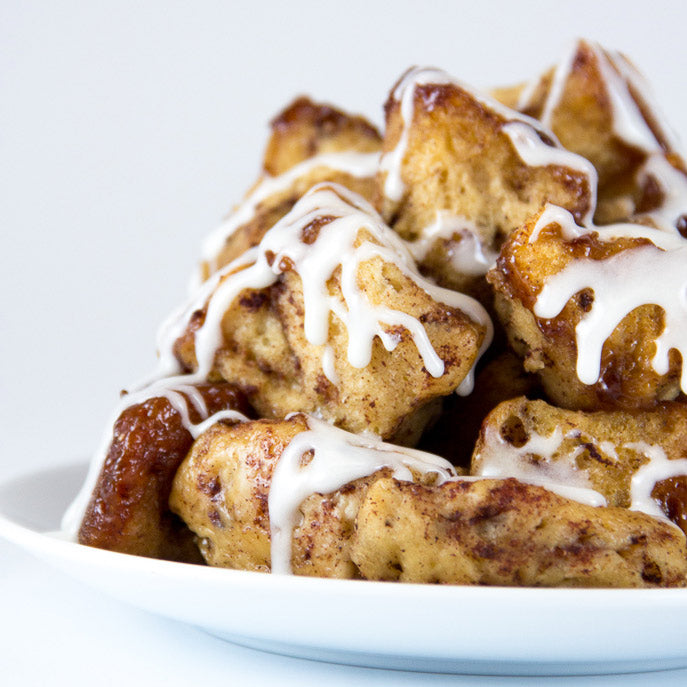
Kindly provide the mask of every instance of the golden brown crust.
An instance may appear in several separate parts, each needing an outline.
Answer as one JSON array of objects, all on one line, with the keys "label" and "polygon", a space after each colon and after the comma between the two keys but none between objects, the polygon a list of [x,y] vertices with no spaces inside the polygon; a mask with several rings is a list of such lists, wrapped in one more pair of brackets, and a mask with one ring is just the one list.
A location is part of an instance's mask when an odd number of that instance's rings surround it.
[{"label": "golden brown crust", "polygon": [[296,99],[274,118],[271,123],[271,135],[266,147],[263,162],[263,167],[266,173],[272,176],[281,175],[300,162],[320,154],[349,150],[359,152],[378,152],[381,145],[381,136],[375,127],[363,117],[346,113],[328,104],[316,103],[307,97],[302,96]]},{"label": "golden brown crust", "polygon": [[[523,163],[502,127],[519,116],[514,112],[511,121],[490,108],[467,91],[455,84],[428,84],[415,89],[413,119],[408,125],[408,143],[401,167],[401,177],[406,189],[400,201],[379,199],[383,216],[405,239],[413,240],[436,219],[436,213],[443,210],[452,215],[465,218],[478,227],[480,239],[488,247],[497,248],[508,235],[548,201],[569,209],[579,221],[591,208],[593,191],[585,174],[562,166],[533,167]],[[383,147],[385,153],[392,151],[399,142],[404,124],[399,102],[391,95],[385,107],[387,127]],[[547,145],[555,145],[550,141],[542,141]],[[383,172],[381,182],[386,178]]]},{"label": "golden brown crust", "polygon": [[269,518],[267,502],[272,473],[279,457],[292,438],[308,427],[301,417],[287,422],[264,420],[241,424],[230,428],[220,424],[213,426],[198,439],[176,473],[169,501],[171,510],[180,516],[197,536],[200,551],[209,564],[247,570],[269,570]]},{"label": "golden brown crust", "polygon": [[[170,512],[167,502],[176,470],[194,441],[178,412],[165,397],[153,397],[142,403],[130,406],[122,412],[113,427],[113,439],[78,534],[79,543],[123,553],[196,563],[201,560],[187,528]],[[242,393],[229,383],[196,385],[211,413],[232,408],[249,416],[252,412]],[[194,423],[201,420],[194,405],[188,402],[190,418]]]},{"label": "golden brown crust", "polygon": [[370,487],[357,518],[356,536],[351,551],[353,560],[366,579],[425,583],[536,586],[657,587],[684,586],[687,569],[687,552],[684,535],[674,527],[644,514],[618,508],[595,508],[564,499],[540,487],[521,483],[514,479],[447,482],[440,486],[430,487],[381,478]]},{"label": "golden brown crust", "polygon": [[[498,101],[507,107],[514,110],[518,110],[518,106],[523,92],[529,84],[525,82],[507,86],[501,86],[490,89],[489,94]],[[536,100],[533,95],[533,100]]]}]

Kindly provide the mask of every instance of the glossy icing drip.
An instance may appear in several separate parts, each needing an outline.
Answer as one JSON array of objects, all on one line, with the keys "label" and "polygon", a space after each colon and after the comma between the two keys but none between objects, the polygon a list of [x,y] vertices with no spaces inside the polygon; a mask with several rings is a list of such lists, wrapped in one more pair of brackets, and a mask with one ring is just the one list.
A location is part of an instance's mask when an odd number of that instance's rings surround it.
[{"label": "glossy icing drip", "polygon": [[657,228],[640,224],[630,223],[622,223],[598,226],[593,224],[583,227],[577,225],[573,216],[568,210],[551,204],[547,204],[537,219],[528,240],[530,244],[537,241],[542,230],[554,224],[558,225],[561,235],[567,240],[572,240],[581,236],[596,233],[603,240],[607,241],[622,238],[646,239],[662,250],[667,251],[684,247],[687,243],[677,232],[664,232]]},{"label": "glossy icing drip", "polygon": [[600,441],[598,445],[602,453],[608,458],[615,462],[619,460],[616,449],[615,444],[609,441]]},{"label": "glossy icing drip", "polygon": [[526,124],[517,121],[507,123],[502,127],[502,131],[507,134],[523,162],[532,167],[558,166],[572,169],[587,178],[588,187],[590,198],[589,206],[582,220],[583,224],[591,223],[596,206],[596,191],[598,183],[598,176],[593,164],[586,159],[561,147],[550,146],[543,144],[536,130]]},{"label": "glossy icing drip", "polygon": [[[552,128],[553,115],[564,92],[565,86],[574,64],[575,57],[577,53],[577,43],[574,43],[555,69],[547,97],[543,107],[540,119],[545,126]],[[533,81],[537,83],[538,79]]]},{"label": "glossy icing drip", "polygon": [[[185,427],[195,436],[219,419],[246,419],[239,413],[224,411],[196,426],[190,422],[186,401],[179,391],[185,392],[202,416],[207,414],[202,398],[191,385],[206,381],[222,342],[221,319],[241,290],[264,288],[273,284],[286,266],[298,272],[303,285],[305,308],[305,335],[310,342],[323,347],[323,372],[333,384],[338,383],[332,347],[327,344],[330,313],[336,314],[349,330],[348,361],[355,367],[365,367],[370,361],[373,338],[378,335],[387,350],[393,350],[400,340],[384,327],[402,326],[409,331],[429,373],[436,377],[443,375],[444,363],[435,352],[422,323],[405,313],[382,306],[372,306],[357,286],[357,271],[361,263],[378,256],[394,264],[437,301],[459,309],[487,329],[480,355],[490,343],[492,328],[490,318],[478,302],[462,294],[437,287],[421,277],[402,239],[384,224],[372,207],[362,198],[340,186],[323,184],[311,190],[288,215],[268,232],[259,246],[249,250],[198,287],[195,294],[162,325],[158,334],[159,365],[153,377],[124,398],[115,410],[100,448],[94,455],[85,484],[65,516],[64,529],[76,533],[105,460],[111,437],[111,427],[126,407],[157,396],[165,396],[180,414]],[[204,324],[195,333],[195,349],[198,366],[193,373],[183,374],[173,346],[185,330],[193,313],[206,305]],[[301,241],[301,233],[313,220],[331,215],[332,221],[320,227],[317,239],[311,245]],[[328,294],[327,282],[339,267],[343,302]],[[365,241],[354,245],[362,228],[383,245]],[[473,376],[471,370],[458,390],[469,394]]]},{"label": "glossy icing drip", "polygon": [[655,107],[650,91],[640,75],[622,55],[605,50],[594,44],[593,49],[611,104],[613,115],[613,131],[619,139],[645,153],[647,157],[638,174],[638,182],[641,187],[650,176],[659,187],[663,195],[662,206],[648,214],[656,227],[665,231],[675,232],[678,219],[687,212],[687,176],[672,166],[668,161],[661,143],[645,118],[630,89],[631,86],[645,103],[651,103],[654,124],[670,149],[676,151],[680,149],[680,145]]},{"label": "glossy icing drip", "polygon": [[[656,352],[652,360],[653,369],[659,374],[666,374],[669,368],[669,351],[675,348],[687,361],[687,274],[684,269],[687,259],[687,242],[675,234],[670,234],[639,225],[623,224],[595,228],[602,240],[622,237],[645,238],[654,243],[624,250],[604,260],[578,259],[571,261],[564,269],[548,278],[537,298],[533,313],[540,318],[552,318],[558,315],[572,296],[588,287],[594,291],[594,299],[588,311],[582,314],[575,330],[577,347],[577,375],[584,384],[595,384],[600,376],[601,354],[604,343],[624,318],[635,309],[643,305],[652,304],[660,306],[664,312],[665,327],[656,340]],[[535,226],[531,239],[536,240],[542,228],[553,222],[558,223],[566,238],[572,238],[585,232],[576,226],[571,215],[560,208],[547,208]],[[681,384],[683,391],[687,390],[687,365],[683,365]],[[652,275],[649,279],[636,278],[640,275]]]},{"label": "glossy icing drip", "polygon": [[620,53],[613,51],[606,51],[615,68],[625,82],[626,86],[636,94],[645,105],[651,114],[653,127],[652,131],[656,130],[668,150],[681,151],[682,147],[679,138],[663,114],[649,85],[639,71]]},{"label": "glossy icing drip", "polygon": [[287,191],[299,178],[306,175],[319,168],[327,168],[359,177],[373,177],[378,170],[379,153],[358,153],[351,151],[324,153],[305,160],[295,165],[279,176],[265,175],[240,204],[202,243],[201,258],[209,263],[212,271],[217,268],[216,259],[227,239],[240,227],[253,219],[260,204],[273,195]]},{"label": "glossy icing drip", "polygon": [[401,169],[408,143],[409,131],[414,115],[414,99],[415,89],[419,86],[432,84],[439,85],[445,85],[454,82],[446,73],[441,70],[429,68],[413,68],[404,75],[392,93],[393,100],[400,103],[400,113],[402,120],[402,127],[400,136],[394,148],[381,156],[379,166],[380,172],[386,173],[383,190],[386,197],[395,201],[400,201],[405,188],[401,175]]},{"label": "glossy icing drip", "polygon": [[[615,135],[629,145],[649,153],[662,151],[654,134],[644,118],[628,87],[630,83],[640,94],[645,102],[651,102],[648,90],[641,77],[625,58],[618,53],[607,51],[596,43],[575,41],[554,69],[550,85],[539,118],[543,126],[552,128],[555,113],[561,104],[567,83],[572,73],[577,56],[585,47],[592,55],[607,94],[612,112],[612,124]],[[517,106],[519,110],[525,110],[531,103],[531,99],[541,81],[538,76],[526,85],[521,94]]]},{"label": "glossy icing drip", "polygon": [[657,502],[651,495],[656,483],[669,478],[687,475],[687,459],[678,459],[672,460],[668,458],[663,448],[657,445],[650,445],[644,442],[627,443],[624,448],[630,448],[646,456],[649,460],[639,468],[632,477],[630,486],[631,496],[631,502],[630,509],[640,511],[670,522]]},{"label": "glossy icing drip", "polygon": [[[523,482],[541,486],[566,498],[594,506],[606,506],[607,502],[603,495],[592,488],[588,472],[577,467],[576,459],[584,449],[583,444],[566,453],[560,450],[564,440],[572,437],[579,439],[581,434],[577,429],[564,434],[559,426],[548,436],[532,434],[524,446],[516,447],[505,441],[497,430],[489,426],[485,434],[483,451],[477,456],[480,462],[476,475],[483,478],[497,478],[514,477]],[[651,494],[657,483],[668,478],[687,475],[687,459],[669,459],[662,447],[641,442],[623,444],[622,448],[632,450],[644,455],[648,460],[633,474],[630,484],[630,500],[629,509],[642,512],[662,520],[668,520],[665,514]],[[599,448],[606,457],[618,461],[616,446],[610,441],[600,441],[591,437],[584,439]]]},{"label": "glossy icing drip", "polygon": [[682,172],[674,168],[662,153],[658,153],[649,156],[638,172],[640,186],[644,185],[649,177],[660,187],[662,195],[661,203],[659,207],[646,214],[657,228],[667,232],[678,234],[677,225],[681,218],[687,218],[687,176]]},{"label": "glossy icing drip", "polygon": [[419,239],[407,243],[407,248],[418,263],[424,261],[438,239],[456,239],[446,249],[446,254],[456,271],[467,276],[480,276],[486,274],[494,265],[498,254],[484,246],[480,240],[478,227],[468,219],[454,215],[445,211],[438,211],[434,222],[423,230]]},{"label": "glossy icing drip", "polygon": [[[402,239],[385,225],[377,213],[363,198],[339,185],[325,183],[312,188],[288,214],[268,231],[258,246],[215,274],[164,328],[160,343],[161,357],[166,369],[173,364],[173,342],[183,332],[192,313],[208,305],[204,324],[194,333],[198,368],[192,377],[203,380],[210,371],[222,339],[221,318],[243,289],[261,289],[275,283],[283,270],[293,270],[301,278],[304,302],[304,335],[311,344],[324,347],[328,343],[329,315],[334,313],[348,330],[348,361],[354,367],[361,368],[370,363],[373,339],[378,336],[389,352],[398,345],[398,338],[388,332],[387,328],[401,326],[408,330],[429,373],[437,378],[443,374],[444,364],[434,350],[423,325],[416,318],[381,305],[374,307],[356,285],[360,264],[376,256],[393,264],[437,301],[461,310],[488,330],[483,350],[490,341],[491,323],[486,312],[477,301],[457,292],[440,288],[421,277]],[[315,221],[327,217],[329,222],[320,224],[316,238],[309,244],[302,240],[303,231]],[[330,295],[326,282],[339,270],[342,299]],[[324,365],[328,374],[332,372],[333,364],[324,348]],[[366,231],[374,240],[361,240]]]},{"label": "glossy icing drip", "polygon": [[662,149],[654,134],[644,118],[619,68],[621,64],[626,68],[630,65],[619,55],[604,51],[600,46],[593,44],[592,48],[609,97],[613,115],[613,128],[615,135],[629,145],[633,146],[649,154],[657,152],[662,153]]},{"label": "glossy icing drip", "polygon": [[524,446],[517,447],[503,439],[498,431],[488,426],[484,439],[485,449],[475,457],[480,461],[475,475],[485,478],[502,478],[513,477],[523,482],[540,486],[563,497],[593,506],[606,506],[606,500],[600,493],[591,488],[587,472],[578,468],[575,461],[576,453],[556,456],[565,438],[573,435],[566,434],[558,427],[547,437],[532,432]]},{"label": "glossy icing drip", "polygon": [[437,456],[416,450],[384,443],[376,437],[351,434],[312,417],[307,417],[308,430],[295,436],[281,455],[273,473],[268,499],[271,534],[271,571],[275,574],[291,574],[291,549],[293,529],[299,525],[299,505],[314,493],[326,494],[334,492],[350,482],[370,475],[383,468],[390,468],[394,478],[403,481],[414,481],[414,473],[421,475],[436,474],[436,485],[456,477],[456,473],[450,463]]},{"label": "glossy icing drip", "polygon": [[[671,232],[676,232],[676,224],[680,217],[687,214],[687,175],[674,168],[666,158],[664,148],[644,116],[631,90],[651,109],[652,123],[669,149],[676,151],[680,150],[679,142],[659,112],[649,88],[642,77],[624,57],[616,52],[605,50],[595,43],[585,43],[592,54],[607,94],[612,118],[612,131],[619,140],[641,151],[646,155],[646,159],[639,171],[637,182],[641,188],[650,176],[660,189],[664,197],[661,206],[648,215],[657,228]],[[570,50],[557,66],[542,110],[541,123],[552,128],[554,115],[560,104],[577,55],[581,48],[579,42],[575,42]],[[539,81],[535,79],[524,90],[517,107],[525,109],[529,103]],[[592,214],[582,223],[589,227]]]},{"label": "glossy icing drip", "polygon": [[322,370],[328,380],[334,385],[338,385],[339,381],[339,377],[336,371],[334,359],[334,351],[331,345],[325,345],[322,356]]}]

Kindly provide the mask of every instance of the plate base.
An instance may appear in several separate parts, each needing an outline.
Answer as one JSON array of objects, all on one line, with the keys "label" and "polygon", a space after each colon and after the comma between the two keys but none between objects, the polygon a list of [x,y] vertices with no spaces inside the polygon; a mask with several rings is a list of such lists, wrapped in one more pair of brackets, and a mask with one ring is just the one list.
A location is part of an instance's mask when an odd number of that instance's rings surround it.
[{"label": "plate base", "polygon": [[61,466],[0,483],[0,535],[82,582],[142,609],[198,627],[234,644],[282,655],[355,666],[435,673],[536,676],[610,674],[687,668],[687,589],[637,590],[501,588],[420,585],[281,576],[160,561],[86,547],[44,534],[58,528],[59,518],[86,473],[85,466]]},{"label": "plate base", "polygon": [[367,668],[389,669],[402,671],[489,676],[560,676],[622,674],[673,670],[687,667],[687,659],[683,658],[654,660],[576,663],[564,662],[542,662],[413,657],[343,651],[249,638],[207,629],[208,633],[227,642],[252,649],[290,657]]}]

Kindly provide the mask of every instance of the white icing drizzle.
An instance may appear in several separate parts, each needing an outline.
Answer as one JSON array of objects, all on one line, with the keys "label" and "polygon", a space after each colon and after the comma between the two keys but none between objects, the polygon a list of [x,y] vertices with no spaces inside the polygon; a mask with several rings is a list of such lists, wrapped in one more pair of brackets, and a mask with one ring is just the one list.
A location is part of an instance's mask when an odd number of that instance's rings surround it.
[{"label": "white icing drizzle", "polygon": [[[636,308],[646,304],[656,304],[664,310],[665,328],[656,340],[656,352],[652,362],[653,369],[659,374],[665,374],[669,368],[669,350],[676,349],[687,361],[687,274],[684,269],[687,259],[687,243],[676,234],[669,234],[639,225],[622,224],[596,228],[601,238],[640,237],[649,239],[655,245],[644,245],[622,251],[604,260],[580,259],[571,261],[565,268],[548,279],[538,296],[534,308],[536,317],[549,318],[557,316],[572,296],[586,288],[594,289],[594,300],[588,312],[583,313],[576,327],[577,359],[577,376],[585,384],[594,384],[599,380],[602,345],[624,318]],[[558,222],[567,238],[578,235],[583,231],[574,224],[572,217],[560,208],[547,208],[535,226],[533,234],[536,238],[541,228],[552,221]],[[681,388],[687,391],[687,365],[682,365]],[[651,278],[640,278],[649,274]]]},{"label": "white icing drizzle", "polygon": [[452,83],[452,79],[442,70],[426,68],[415,68],[407,71],[394,90],[392,96],[394,100],[400,103],[400,113],[402,121],[402,130],[395,148],[381,156],[379,164],[379,172],[387,172],[384,184],[384,193],[387,198],[396,201],[400,200],[405,189],[405,185],[401,177],[401,169],[408,143],[409,131],[414,115],[414,96],[415,90],[418,86],[432,84],[443,85]]},{"label": "white icing drizzle", "polygon": [[662,193],[662,201],[660,206],[646,214],[658,228],[667,232],[679,234],[676,228],[677,222],[683,215],[687,218],[687,176],[682,172],[674,168],[662,153],[657,153],[649,156],[638,172],[638,181],[640,186],[644,184],[647,178],[651,177],[658,185]]},{"label": "white icing drizzle", "polygon": [[616,447],[611,441],[601,441],[598,445],[601,450],[607,457],[611,459],[615,462],[618,462],[619,458],[617,454]]},{"label": "white icing drizzle", "polygon": [[[480,462],[475,475],[482,478],[500,478],[513,477],[523,482],[538,485],[569,499],[595,506],[606,506],[607,502],[604,496],[592,488],[588,472],[577,467],[576,459],[586,448],[580,444],[568,453],[557,453],[566,438],[582,439],[579,429],[564,434],[559,426],[548,437],[532,433],[526,444],[518,448],[504,440],[496,429],[488,427],[485,434],[483,451],[474,457]],[[687,459],[669,459],[662,447],[641,442],[626,443],[622,447],[645,455],[649,459],[632,476],[630,484],[630,510],[639,511],[664,521],[671,522],[651,494],[657,483],[668,478],[687,475]],[[591,437],[586,440],[594,444],[608,457],[617,462],[618,458],[616,447],[611,441],[599,441]],[[537,462],[531,460],[532,456],[538,456]]]},{"label": "white icing drizzle", "polygon": [[622,223],[598,226],[592,224],[586,227],[581,227],[577,225],[573,216],[568,210],[548,203],[537,219],[528,240],[530,244],[537,241],[542,230],[553,224],[558,224],[563,238],[570,240],[596,232],[602,240],[608,241],[621,238],[630,238],[645,239],[652,242],[655,246],[665,251],[683,248],[687,243],[677,232],[664,232],[656,228],[640,224]]},{"label": "white icing drizzle", "polygon": [[[540,119],[545,126],[551,128],[552,121],[554,112],[557,107],[564,92],[564,88],[572,69],[578,49],[578,43],[575,41],[567,52],[563,59],[559,62],[554,71],[550,87],[542,111]],[[535,80],[535,85],[538,81],[539,80]]]},{"label": "white icing drizzle", "polygon": [[423,229],[418,239],[407,243],[407,247],[417,262],[421,263],[431,250],[437,239],[456,239],[446,249],[446,254],[450,259],[452,265],[459,273],[470,276],[480,276],[486,274],[495,264],[498,254],[483,245],[479,237],[479,228],[467,218],[457,216],[442,210],[437,210],[435,221]]},{"label": "white icing drizzle", "polygon": [[238,411],[228,409],[215,412],[211,415],[205,414],[206,419],[199,423],[190,425],[186,427],[194,440],[209,429],[213,425],[223,420],[229,420],[235,422],[243,422],[248,421],[248,418]]},{"label": "white icing drizzle", "polygon": [[[507,107],[491,97],[478,92],[440,70],[428,68],[414,68],[407,72],[392,93],[392,98],[400,104],[400,113],[402,121],[402,130],[394,149],[382,155],[380,162],[380,171],[386,172],[384,187],[384,193],[387,198],[396,201],[400,200],[405,189],[401,174],[401,169],[408,145],[409,132],[414,116],[414,98],[417,87],[425,85],[454,85],[467,93],[487,109],[505,120],[504,131],[508,133],[507,127],[511,127],[509,136],[516,152],[526,164],[535,166],[560,165],[571,167],[586,174],[590,164],[583,158],[563,149],[558,142],[555,135],[536,120]],[[592,192],[596,185],[596,171],[589,181],[589,187]],[[544,142],[540,136],[546,137],[553,145]],[[529,128],[528,134],[523,132]],[[520,125],[513,129],[514,124]]]},{"label": "white icing drizzle", "polygon": [[322,357],[322,370],[326,377],[332,384],[337,385],[339,382],[339,377],[336,371],[334,362],[334,350],[331,345],[328,344],[324,346]]},{"label": "white icing drizzle", "polygon": [[[600,441],[592,437],[588,437],[581,443],[573,449],[571,456],[576,458],[584,453],[587,448],[586,444],[590,443],[595,446],[597,446],[606,457],[614,462],[619,460],[617,453],[615,444],[610,441]],[[566,438],[573,437],[582,441],[582,432],[578,430],[573,430],[565,435]]]},{"label": "white icing drizzle", "polygon": [[[642,83],[641,77],[620,54],[605,50],[595,43],[585,41],[586,45],[593,55],[608,96],[612,112],[612,124],[615,135],[627,144],[649,153],[662,152],[660,145],[643,116],[640,109],[628,88],[628,82],[640,92],[647,103],[651,101],[647,89]],[[542,110],[540,122],[551,129],[554,115],[560,104],[577,55],[582,48],[581,41],[575,41],[555,68],[552,79]],[[518,109],[525,109],[530,103],[531,99],[541,78],[534,78],[523,91],[518,103]]]},{"label": "white icing drizzle", "polygon": [[564,208],[548,203],[540,214],[529,236],[528,243],[532,244],[538,240],[541,231],[545,228],[553,224],[558,224],[565,239],[571,240],[589,232],[578,226],[570,212]]},{"label": "white icing drizzle", "polygon": [[663,153],[661,147],[654,134],[644,118],[639,107],[629,90],[627,81],[622,77],[618,67],[620,63],[627,67],[627,62],[618,55],[614,55],[606,52],[597,45],[591,45],[613,110],[613,129],[616,136],[628,144],[644,151],[648,154],[656,152]]},{"label": "white icing drizzle", "polygon": [[[563,497],[593,506],[606,506],[607,502],[603,495],[591,488],[587,472],[578,468],[575,461],[576,454],[560,455],[553,459],[564,439],[570,436],[557,427],[551,435],[543,436],[532,432],[524,446],[517,447],[504,440],[498,431],[491,427],[486,428],[483,451],[474,457],[480,462],[474,474],[483,478],[502,478],[513,477],[523,482],[543,487]],[[540,457],[536,462],[532,461],[532,456]]]},{"label": "white icing drizzle", "polygon": [[657,445],[650,445],[644,442],[625,443],[624,448],[629,448],[645,455],[649,460],[638,469],[632,477],[630,486],[631,496],[630,510],[640,511],[662,520],[670,521],[651,494],[657,482],[673,477],[687,476],[687,459],[676,459],[672,460],[668,458],[663,448]]},{"label": "white icing drizzle", "polygon": [[[651,110],[653,119],[668,147],[676,151],[680,149],[680,144],[656,106],[652,95],[643,78],[620,53],[605,50],[595,43],[587,43],[594,57],[609,100],[612,113],[612,129],[617,138],[645,153],[647,158],[638,173],[638,184],[642,186],[647,177],[653,177],[664,195],[662,206],[648,215],[658,229],[670,232],[676,232],[675,224],[680,217],[687,214],[687,176],[672,166],[666,158],[660,142],[652,130],[630,90],[630,85]],[[556,68],[542,112],[541,121],[544,126],[551,127],[554,113],[559,105],[576,56],[581,46],[577,41]],[[518,107],[523,108],[527,106],[538,81],[534,80],[525,91],[530,94],[526,99],[523,93]],[[591,224],[593,209],[583,223],[586,227]]]},{"label": "white icing drizzle", "polygon": [[[372,306],[357,285],[357,275],[360,264],[376,256],[393,263],[436,301],[461,310],[488,330],[480,354],[491,343],[492,325],[487,313],[477,301],[463,294],[438,287],[420,276],[403,240],[383,222],[377,213],[362,197],[339,185],[324,183],[316,186],[301,198],[291,211],[268,231],[259,245],[219,271],[164,326],[159,340],[161,359],[167,367],[174,364],[173,344],[185,328],[192,313],[207,305],[205,321],[195,333],[195,346],[198,369],[192,377],[204,379],[210,371],[222,340],[221,321],[226,310],[244,289],[261,289],[275,283],[287,263],[301,278],[304,301],[304,335],[312,345],[324,346],[328,343],[329,313],[336,315],[348,330],[348,361],[353,367],[362,368],[369,364],[374,337],[379,337],[386,349],[392,351],[398,343],[398,337],[388,334],[386,327],[402,326],[410,333],[428,372],[435,377],[443,375],[444,363],[435,352],[423,326],[416,318],[384,306]],[[315,220],[324,217],[332,218],[329,223],[321,225],[316,239],[309,245],[300,240],[303,230]],[[329,294],[326,283],[339,268],[342,300]],[[361,230],[368,232],[379,244],[364,240],[356,247]]]},{"label": "white icing drizzle", "polygon": [[652,123],[659,131],[661,137],[669,149],[676,151],[681,151],[682,147],[680,140],[662,112],[649,85],[639,71],[621,54],[615,51],[605,51],[609,59],[626,84],[632,88],[651,113]]},{"label": "white icing drizzle", "polygon": [[516,104],[515,109],[519,111],[524,111],[530,104],[540,82],[540,77],[536,76],[525,83],[521,90]]},{"label": "white icing drizzle", "polygon": [[227,239],[241,226],[249,222],[254,216],[259,205],[272,195],[285,191],[293,185],[297,179],[319,168],[327,168],[362,178],[375,176],[379,163],[379,153],[359,153],[351,151],[324,153],[305,160],[295,165],[279,176],[265,175],[241,203],[202,243],[201,252],[202,258],[210,264],[212,271],[216,269],[216,259]]},{"label": "white icing drizzle", "polygon": [[656,107],[648,87],[641,76],[621,54],[603,51],[599,46],[593,45],[593,49],[609,96],[613,112],[613,128],[615,135],[626,143],[643,151],[648,156],[638,174],[638,181],[641,186],[647,177],[652,177],[661,189],[663,200],[661,207],[648,214],[658,229],[674,233],[677,220],[687,212],[687,177],[668,162],[661,144],[645,119],[638,104],[629,89],[630,84],[652,110],[654,122],[669,147],[673,150],[679,150],[680,145]]},{"label": "white icing drizzle", "polygon": [[[206,403],[197,388],[193,387],[186,376],[178,376],[172,378],[162,379],[133,391],[122,397],[113,411],[98,448],[91,459],[87,476],[79,492],[63,516],[61,527],[66,536],[73,539],[77,534],[106,459],[113,437],[113,429],[119,416],[128,408],[153,398],[164,397],[179,414],[183,425],[195,439],[211,425],[218,421],[226,419],[242,422],[248,420],[242,413],[232,410],[223,410],[209,416]],[[196,424],[190,420],[188,402],[182,394],[186,394],[192,404],[204,420]]]},{"label": "white icing drizzle", "polygon": [[536,130],[521,122],[516,121],[505,124],[501,130],[508,136],[523,162],[532,167],[559,166],[573,169],[587,178],[590,199],[587,211],[582,219],[584,225],[591,223],[596,206],[596,191],[598,184],[598,175],[594,166],[585,158],[561,147],[550,146],[543,144]]},{"label": "white icing drizzle", "polygon": [[271,534],[271,573],[276,574],[291,574],[292,532],[298,525],[300,504],[311,495],[317,493],[326,494],[334,492],[350,482],[370,475],[383,468],[391,468],[394,479],[413,482],[413,471],[422,475],[435,474],[437,485],[456,477],[454,467],[442,458],[429,453],[385,443],[375,437],[351,434],[312,417],[307,417],[308,430],[295,436],[279,458],[272,477],[268,499]]}]

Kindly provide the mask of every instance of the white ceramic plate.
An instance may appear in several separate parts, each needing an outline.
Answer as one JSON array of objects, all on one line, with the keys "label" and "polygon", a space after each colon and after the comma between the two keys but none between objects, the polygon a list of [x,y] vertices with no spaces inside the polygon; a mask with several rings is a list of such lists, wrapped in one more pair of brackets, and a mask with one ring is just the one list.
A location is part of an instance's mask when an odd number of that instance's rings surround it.
[{"label": "white ceramic plate", "polygon": [[135,606],[207,629],[210,633],[242,645],[300,657],[365,666],[444,672],[484,674],[587,674],[687,667],[687,590],[565,590],[412,585],[275,576],[158,561],[84,547],[44,533],[56,529],[61,515],[85,476],[85,466],[70,466],[37,473],[0,485],[0,535],[82,581]]}]

